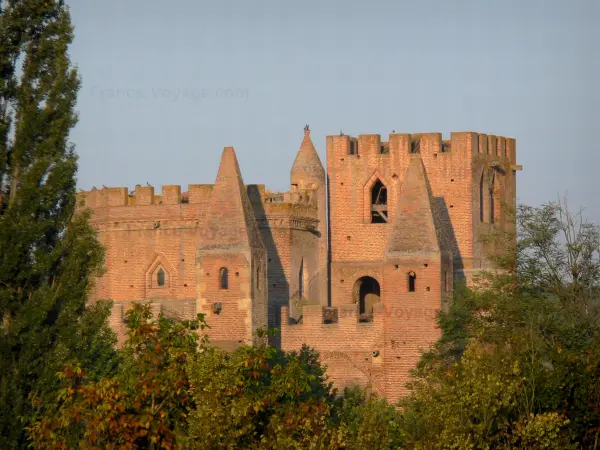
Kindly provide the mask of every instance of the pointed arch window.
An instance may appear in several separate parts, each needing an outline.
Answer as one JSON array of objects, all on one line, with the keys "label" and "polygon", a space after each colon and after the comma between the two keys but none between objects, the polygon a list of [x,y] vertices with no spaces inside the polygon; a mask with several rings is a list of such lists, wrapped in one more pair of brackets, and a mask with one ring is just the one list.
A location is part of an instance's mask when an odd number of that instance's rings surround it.
[{"label": "pointed arch window", "polygon": [[228,289],[228,268],[224,267],[220,269],[219,274],[219,280],[220,288],[223,289]]},{"label": "pointed arch window", "polygon": [[388,208],[387,189],[385,185],[381,182],[378,178],[371,189],[371,223],[388,223]]},{"label": "pointed arch window", "polygon": [[158,269],[157,276],[157,286],[160,287],[164,287],[166,282],[166,274],[163,268],[162,267]]}]

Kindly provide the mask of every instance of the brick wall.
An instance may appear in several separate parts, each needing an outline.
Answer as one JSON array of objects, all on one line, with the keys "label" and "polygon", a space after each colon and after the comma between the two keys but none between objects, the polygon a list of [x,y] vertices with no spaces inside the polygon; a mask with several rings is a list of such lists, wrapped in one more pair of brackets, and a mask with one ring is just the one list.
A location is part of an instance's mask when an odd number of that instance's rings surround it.
[{"label": "brick wall", "polygon": [[[360,270],[374,270],[376,263],[382,261],[388,236],[388,224],[370,223],[370,189],[378,178],[387,187],[389,224],[394,220],[395,206],[411,156],[411,142],[418,139],[420,155],[425,166],[434,199],[434,208],[442,228],[441,232],[449,250],[453,253],[455,270],[460,274],[463,269],[486,267],[488,255],[484,254],[480,237],[490,231],[489,206],[483,205],[486,216],[482,224],[479,218],[479,185],[482,172],[486,171],[484,191],[488,192],[488,165],[497,159],[501,163],[495,170],[494,204],[497,217],[494,224],[508,231],[512,225],[503,215],[501,205],[506,203],[514,207],[516,190],[514,164],[516,153],[514,140],[468,132],[451,133],[451,140],[442,142],[441,133],[403,134],[390,134],[388,142],[382,142],[379,135],[362,135],[357,138],[345,136],[327,136],[327,166],[329,193],[331,256],[331,301],[333,306],[352,301],[347,295],[348,274],[355,278],[361,277]],[[488,147],[480,149],[480,137],[482,142],[490,141]],[[489,194],[484,201],[489,202]]]},{"label": "brick wall", "polygon": [[[385,143],[378,134],[327,137],[327,178],[307,130],[290,175],[291,191],[271,194],[263,185],[247,185],[247,198],[263,244],[235,249],[218,248],[220,240],[234,238],[237,230],[247,230],[247,220],[231,223],[226,214],[216,227],[206,227],[216,185],[190,184],[186,193],[174,185],[163,186],[159,196],[152,186],[138,186],[131,195],[126,188],[105,188],[78,195],[92,210],[92,221],[106,250],[106,273],[96,281],[92,299],[115,299],[110,322],[123,342],[123,316],[134,301],[150,301],[154,310],[176,317],[192,317],[197,312],[207,313],[211,338],[228,348],[253,341],[253,331],[267,325],[281,330],[272,343],[287,349],[298,349],[304,343],[317,348],[332,380],[340,388],[356,384],[368,387],[395,400],[405,393],[403,385],[420,354],[440,336],[435,324],[435,313],[448,304],[455,276],[471,280],[502,247],[481,244],[481,237],[493,230],[514,231],[514,223],[506,208],[516,207],[516,140],[473,132],[452,133],[450,140],[443,141],[440,133],[391,134]],[[426,172],[429,203],[439,242],[438,252],[388,252],[390,235],[408,166],[418,156]],[[387,223],[371,223],[371,189],[379,179],[387,188]],[[366,277],[379,286],[380,296],[371,293],[368,301],[376,301],[369,321],[359,320],[358,301],[361,283]],[[408,238],[422,235],[423,225],[417,220],[404,224]],[[407,272],[417,273],[416,292],[408,292]],[[219,270],[228,267],[228,289],[220,289]],[[165,271],[165,285],[158,286],[158,270]],[[323,322],[324,311],[338,318],[331,323]],[[222,211],[232,206],[229,196],[224,194]],[[322,308],[330,303],[335,309]]]},{"label": "brick wall", "polygon": [[[291,350],[298,350],[305,344],[317,349],[320,353],[322,363],[327,367],[327,374],[334,383],[335,387],[341,390],[345,387],[358,386],[367,386],[381,395],[385,395],[384,388],[383,357],[383,311],[380,304],[375,310],[373,322],[359,323],[358,305],[343,305],[336,309],[337,322],[327,324],[323,323],[323,314],[324,308],[320,305],[306,305],[304,309],[304,313],[301,324],[288,324],[285,320],[282,325],[282,342],[283,348]],[[283,309],[282,316],[288,314],[287,308]]]}]

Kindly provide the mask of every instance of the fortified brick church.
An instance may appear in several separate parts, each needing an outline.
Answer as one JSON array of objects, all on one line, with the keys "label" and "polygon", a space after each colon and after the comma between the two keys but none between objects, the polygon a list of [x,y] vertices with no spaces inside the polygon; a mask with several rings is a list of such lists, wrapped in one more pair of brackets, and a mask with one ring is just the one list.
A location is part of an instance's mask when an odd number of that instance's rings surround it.
[{"label": "fortified brick church", "polygon": [[137,186],[132,194],[124,187],[96,189],[79,194],[92,212],[92,221],[106,250],[106,273],[98,279],[91,299],[109,299],[114,301],[110,323],[122,342],[124,338],[124,313],[135,302],[150,302],[155,312],[178,318],[193,318],[199,312],[206,313],[212,343],[227,349],[254,342],[256,329],[269,327],[281,330],[272,343],[287,350],[298,349],[305,343],[318,350],[332,380],[338,388],[360,384],[396,402],[405,392],[403,385],[421,353],[441,336],[434,315],[449,302],[455,280],[462,278],[468,282],[476,271],[490,267],[490,251],[479,238],[493,229],[513,230],[515,225],[503,206],[516,206],[516,140],[473,132],[452,132],[450,140],[442,140],[441,133],[411,134],[392,133],[384,143],[379,135],[327,136],[326,171],[315,149],[308,126],[290,174],[290,191],[279,193],[269,192],[264,185],[245,185],[233,147],[224,148],[215,184],[191,184],[184,193],[179,185],[164,185],[159,196],[152,186]]}]

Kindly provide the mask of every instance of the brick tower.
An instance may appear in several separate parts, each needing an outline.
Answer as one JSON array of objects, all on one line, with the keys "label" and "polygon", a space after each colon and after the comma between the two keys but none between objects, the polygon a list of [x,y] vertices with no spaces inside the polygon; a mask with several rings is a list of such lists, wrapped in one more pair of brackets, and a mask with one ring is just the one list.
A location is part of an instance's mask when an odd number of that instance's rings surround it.
[{"label": "brick tower", "polygon": [[208,315],[207,321],[212,328],[207,332],[213,342],[225,348],[232,348],[239,344],[252,344],[255,330],[267,326],[267,263],[266,252],[241,175],[234,149],[226,146],[223,153],[205,225],[199,229],[197,261],[197,310]]},{"label": "brick tower", "polygon": [[443,295],[451,291],[452,269],[452,255],[442,247],[441,230],[435,216],[431,191],[420,154],[414,154],[410,161],[404,177],[396,207],[395,217],[390,227],[383,268],[384,279],[382,297],[386,313],[384,317],[384,342],[385,390],[390,401],[397,401],[401,392],[398,385],[399,380],[406,381],[410,371],[419,357],[420,349],[426,348],[439,338],[439,330],[436,325],[435,313],[441,309]]},{"label": "brick tower", "polygon": [[315,274],[313,278],[301,281],[309,303],[316,303],[326,306],[328,302],[328,255],[327,251],[328,237],[326,185],[325,170],[310,137],[310,130],[307,124],[304,131],[304,137],[290,173],[291,185],[291,194],[297,193],[300,198],[305,197],[308,201],[312,196],[316,201],[318,224],[317,232],[318,242],[318,252],[313,257],[302,259],[300,271],[307,274],[311,273]]}]

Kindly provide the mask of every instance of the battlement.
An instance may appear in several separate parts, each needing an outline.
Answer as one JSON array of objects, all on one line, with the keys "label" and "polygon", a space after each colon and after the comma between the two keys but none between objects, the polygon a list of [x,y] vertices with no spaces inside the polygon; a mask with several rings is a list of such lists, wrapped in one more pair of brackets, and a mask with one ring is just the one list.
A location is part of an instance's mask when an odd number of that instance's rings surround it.
[{"label": "battlement", "polygon": [[308,189],[301,192],[296,191],[286,192],[278,192],[262,191],[262,204],[264,208],[265,215],[271,217],[297,217],[318,220],[318,213],[317,196],[314,190]]},{"label": "battlement", "polygon": [[[360,327],[378,325],[383,323],[384,307],[383,303],[378,303],[373,306],[373,315],[360,314],[358,304],[353,303],[351,304],[342,304],[336,307],[327,307],[320,305],[309,304],[302,307],[302,315],[299,322],[293,324],[293,319],[282,320],[282,327],[291,330],[298,328],[320,326],[336,328],[343,327],[353,327],[357,325]],[[289,313],[288,307],[282,307],[282,318],[289,318]]]},{"label": "battlement", "polygon": [[[383,361],[384,345],[384,328],[383,305],[379,304],[374,307],[374,316],[372,321],[364,322],[359,322],[358,305],[354,304],[346,304],[336,308],[325,308],[319,305],[305,305],[303,309],[302,323],[294,324],[288,323],[288,307],[282,307],[281,338],[282,348],[289,350],[299,350],[304,344],[318,349],[324,362],[328,368],[328,372],[336,381],[338,387],[343,388],[346,383],[350,385],[365,385],[369,380],[364,378],[365,373],[380,368]],[[348,364],[349,361],[360,361],[360,365]]]},{"label": "battlement", "polygon": [[[183,204],[198,204],[207,202],[214,188],[213,184],[190,184],[187,191],[183,193],[180,185],[163,185],[161,195],[156,194],[154,187],[150,185],[144,186],[138,185],[130,192],[127,187],[104,187],[100,189],[94,188],[88,191],[82,191],[77,194],[79,200],[85,201],[86,206],[90,208],[133,206],[168,205]],[[289,205],[287,209],[295,205],[317,206],[316,192],[310,189],[292,192],[274,192],[266,191],[264,185],[246,185],[251,200],[256,201],[260,199],[266,205]]]},{"label": "battlement", "polygon": [[474,132],[452,132],[449,140],[444,140],[441,133],[417,133],[409,134],[392,132],[389,136],[388,141],[382,141],[380,134],[362,134],[357,137],[342,134],[327,136],[327,151],[333,151],[334,156],[341,158],[358,159],[375,155],[383,158],[395,155],[419,153],[429,155],[442,156],[455,154],[469,154],[473,156],[480,154],[488,155],[493,158],[504,159],[513,163],[516,159],[515,148],[515,139],[506,137]]},{"label": "battlement", "polygon": [[129,191],[127,187],[104,187],[100,189],[93,188],[91,191],[78,192],[78,200],[84,200],[86,207],[92,208],[138,206],[165,205],[174,205],[184,203],[205,203],[209,198],[214,185],[202,184],[188,185],[188,191],[183,193],[180,185],[163,185],[161,195],[155,194],[155,188],[149,185],[145,186],[137,185],[133,191]]}]

